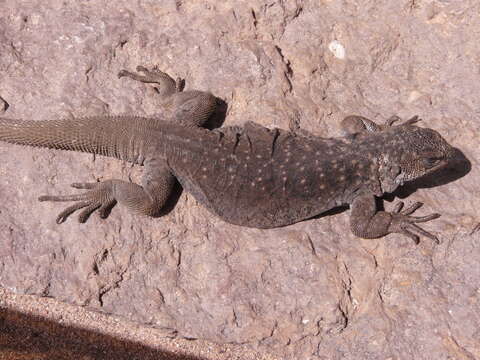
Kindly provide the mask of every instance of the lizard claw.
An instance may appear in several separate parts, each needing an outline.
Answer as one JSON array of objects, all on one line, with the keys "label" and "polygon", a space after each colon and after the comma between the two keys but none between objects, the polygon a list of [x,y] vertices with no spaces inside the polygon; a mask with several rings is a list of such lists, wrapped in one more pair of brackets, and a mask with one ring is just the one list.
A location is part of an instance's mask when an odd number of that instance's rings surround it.
[{"label": "lizard claw", "polygon": [[402,211],[404,204],[403,202],[398,202],[391,213],[392,219],[389,229],[390,232],[400,233],[409,237],[417,244],[419,243],[419,237],[417,234],[424,236],[434,241],[438,244],[440,243],[436,236],[416,225],[416,223],[421,223],[433,220],[441,216],[439,213],[435,213],[424,216],[409,216],[424,204],[418,201]]},{"label": "lizard claw", "polygon": [[399,125],[410,125],[418,122],[421,121],[421,120],[418,115],[416,115],[411,118],[407,120],[402,122],[401,123],[402,119],[399,116],[395,115],[393,115],[385,121],[385,125],[382,126],[386,127],[390,127],[396,122],[401,122]]},{"label": "lizard claw", "polygon": [[[136,71],[139,72],[147,73],[150,71],[147,68],[141,65],[139,65],[136,67]],[[156,66],[155,65],[154,70],[158,70]]]},{"label": "lizard claw", "polygon": [[83,209],[80,213],[78,219],[79,223],[85,223],[91,214],[97,209],[101,218],[107,218],[111,210],[116,203],[112,190],[112,184],[108,181],[104,182],[90,183],[74,183],[70,185],[77,189],[85,189],[89,191],[81,194],[71,195],[43,195],[38,198],[39,201],[52,201],[56,202],[75,201],[76,203],[68,207],[59,214],[56,220],[57,224],[60,224],[66,221],[69,216],[78,210]]},{"label": "lizard claw", "polygon": [[421,121],[421,118],[417,115],[416,115],[411,118],[407,120],[403,123],[401,124],[404,125],[410,125]]},{"label": "lizard claw", "polygon": [[401,121],[401,118],[399,116],[395,115],[392,116],[385,121],[385,126],[389,127],[393,125],[393,123],[400,121]]}]

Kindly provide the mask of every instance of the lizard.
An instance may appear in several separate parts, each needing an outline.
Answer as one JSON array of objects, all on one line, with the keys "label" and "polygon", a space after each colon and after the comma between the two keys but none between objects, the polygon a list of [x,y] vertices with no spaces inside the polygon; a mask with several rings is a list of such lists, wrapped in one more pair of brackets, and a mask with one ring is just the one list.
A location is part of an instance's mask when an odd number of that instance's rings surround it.
[{"label": "lizard", "polygon": [[350,205],[349,223],[352,233],[361,238],[379,238],[391,233],[400,233],[419,243],[420,234],[439,243],[437,236],[416,225],[439,217],[438,212],[423,216],[411,215],[424,204],[417,202],[406,208],[399,201],[391,212],[378,210],[375,199],[394,191],[405,183],[436,171],[445,166],[453,156],[454,148],[435,130],[416,126],[418,115],[401,123],[395,115],[381,125],[359,115],[348,116],[340,123],[345,136],[324,139],[302,129],[293,130],[271,129],[250,121],[241,126],[230,126],[209,130],[203,126],[216,108],[216,97],[209,92],[194,90],[183,91],[180,78],[176,80],[157,68],[149,69],[139,66],[136,72],[121,70],[117,76],[155,85],[162,99],[165,113],[151,117],[125,116],[101,116],[75,119],[34,121],[0,118],[0,140],[9,143],[98,154],[130,162],[144,167],[141,184],[114,179],[91,183],[73,183],[72,187],[86,191],[70,195],[44,195],[39,197],[40,201],[73,201],[74,203],[59,214],[56,221],[61,224],[72,214],[79,211],[79,223],[84,223],[95,210],[105,219],[117,202],[136,213],[155,217],[159,215],[171,193],[176,180],[200,203],[224,221],[241,226],[266,229],[285,226],[308,219],[342,205]]}]

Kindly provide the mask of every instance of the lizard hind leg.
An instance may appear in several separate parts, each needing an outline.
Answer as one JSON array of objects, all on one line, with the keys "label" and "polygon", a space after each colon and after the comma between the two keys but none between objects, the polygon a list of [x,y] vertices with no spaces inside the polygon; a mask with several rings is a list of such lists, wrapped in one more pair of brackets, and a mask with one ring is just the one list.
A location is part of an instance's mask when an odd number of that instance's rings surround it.
[{"label": "lizard hind leg", "polygon": [[183,82],[179,77],[175,80],[166,73],[161,71],[156,67],[150,70],[142,66],[138,66],[135,70],[144,74],[135,73],[125,70],[119,72],[117,77],[127,77],[140,82],[154,84],[159,94],[163,97],[162,104],[166,109],[171,109],[171,114],[168,116],[169,120],[187,126],[202,127],[215,110],[217,106],[217,100],[211,93],[203,91],[195,90],[183,91]]},{"label": "lizard hind leg", "polygon": [[[181,92],[182,88],[182,82],[180,78],[178,78],[175,80],[166,73],[162,71],[155,67],[151,70],[148,69],[142,66],[137,66],[136,70],[137,73],[131,72],[127,70],[121,70],[118,74],[118,78],[124,77],[128,77],[134,80],[139,81],[145,83],[156,84],[155,87],[160,95],[166,97],[170,96],[176,93]],[[143,75],[139,74],[138,72],[144,73]]]},{"label": "lizard hind leg", "polygon": [[151,161],[146,163],[145,172],[142,181],[142,185],[114,179],[101,182],[91,183],[75,183],[71,186],[75,188],[88,190],[82,194],[66,195],[45,195],[39,197],[39,201],[51,201],[58,202],[75,201],[76,203],[68,207],[59,214],[56,220],[58,224],[64,223],[69,216],[78,210],[81,210],[78,217],[79,223],[85,223],[93,212],[97,210],[101,218],[107,218],[112,208],[118,203],[137,213],[154,217],[160,215],[161,211],[170,195],[175,183],[175,178],[171,173],[169,168],[161,162]]}]

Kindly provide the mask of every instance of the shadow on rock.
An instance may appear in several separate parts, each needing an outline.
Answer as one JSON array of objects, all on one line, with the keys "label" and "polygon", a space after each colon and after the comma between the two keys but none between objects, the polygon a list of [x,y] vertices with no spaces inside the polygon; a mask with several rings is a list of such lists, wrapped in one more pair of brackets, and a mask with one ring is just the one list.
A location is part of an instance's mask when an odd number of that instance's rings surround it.
[{"label": "shadow on rock", "polygon": [[9,310],[1,309],[0,314],[0,358],[5,359],[108,359],[128,360],[135,359],[147,360],[151,359],[180,360],[202,360],[201,358],[155,349],[140,343],[116,338],[100,333],[79,328],[65,326],[44,318]]},{"label": "shadow on rock", "polygon": [[212,130],[218,128],[223,125],[224,122],[226,118],[226,115],[228,106],[226,102],[219,98],[216,98],[217,105],[215,110],[208,120],[206,125],[205,127],[210,130]]}]

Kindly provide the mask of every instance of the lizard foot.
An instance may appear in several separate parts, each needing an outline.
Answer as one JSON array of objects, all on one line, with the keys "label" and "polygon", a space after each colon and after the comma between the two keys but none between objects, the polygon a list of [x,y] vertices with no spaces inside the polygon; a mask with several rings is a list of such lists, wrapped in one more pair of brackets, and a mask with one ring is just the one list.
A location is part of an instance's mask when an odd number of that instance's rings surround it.
[{"label": "lizard foot", "polygon": [[402,122],[398,125],[410,125],[421,121],[422,119],[417,115],[416,115],[411,118],[407,120],[403,121],[402,120],[399,116],[393,115],[385,121],[385,126],[389,127],[393,126],[394,123],[399,121]]},{"label": "lizard foot", "polygon": [[175,80],[166,73],[162,71],[155,67],[150,70],[145,67],[138,65],[136,69],[137,73],[131,72],[127,70],[121,70],[118,74],[118,78],[124,77],[128,77],[134,80],[146,83],[156,84],[160,86],[166,93],[170,93],[181,92],[183,87],[183,83],[180,77]]},{"label": "lizard foot", "polygon": [[107,218],[116,202],[112,192],[113,185],[111,181],[104,181],[106,182],[88,183],[74,183],[70,185],[77,189],[87,189],[88,191],[82,194],[70,195],[45,195],[39,197],[39,201],[53,201],[57,202],[72,201],[77,201],[74,205],[70,206],[59,214],[56,220],[57,224],[63,223],[73,213],[78,210],[83,209],[80,213],[78,219],[79,223],[85,223],[91,214],[97,209],[101,218]]},{"label": "lizard foot", "polygon": [[394,123],[399,122],[398,126],[405,125],[410,125],[418,122],[422,120],[418,116],[414,116],[406,121],[402,121],[400,117],[395,115],[385,120],[384,124],[378,124],[364,117],[356,115],[351,115],[344,118],[341,123],[341,127],[345,135],[350,135],[359,133],[370,132],[379,132],[384,131],[393,126]]},{"label": "lizard foot", "polygon": [[418,201],[402,211],[404,203],[399,201],[391,213],[392,219],[389,229],[389,233],[400,233],[409,237],[417,244],[419,243],[419,237],[416,233],[429,238],[439,244],[440,243],[437,237],[421,228],[416,223],[428,222],[441,216],[440,214],[436,213],[424,216],[409,216],[424,204]]}]

